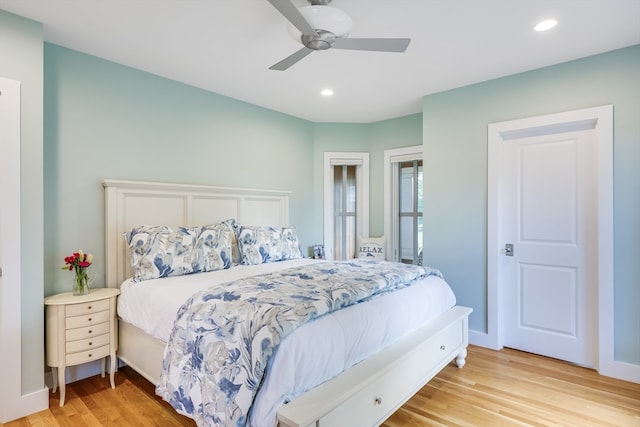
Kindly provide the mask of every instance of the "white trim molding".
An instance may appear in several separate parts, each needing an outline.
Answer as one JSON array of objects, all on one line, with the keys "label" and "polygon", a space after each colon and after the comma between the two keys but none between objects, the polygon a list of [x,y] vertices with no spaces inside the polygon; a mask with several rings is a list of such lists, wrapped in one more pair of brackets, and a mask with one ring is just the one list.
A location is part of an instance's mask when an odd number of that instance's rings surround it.
[{"label": "white trim molding", "polygon": [[20,166],[21,162],[20,101],[21,82],[0,77],[0,154],[0,269],[0,343],[0,376],[3,384],[0,388],[0,424],[40,411],[48,407],[48,388],[44,387],[31,393],[23,394],[22,388],[21,349],[22,329],[21,308],[21,286],[22,282],[21,267],[21,175]]},{"label": "white trim molding", "polygon": [[323,235],[325,254],[328,259],[334,259],[333,244],[333,178],[332,167],[336,165],[354,165],[358,166],[356,174],[357,195],[356,220],[356,237],[369,237],[369,153],[365,152],[324,152],[323,180],[324,186],[323,195],[323,222],[324,230]]},{"label": "white trim molding", "polygon": [[398,261],[398,232],[399,228],[397,215],[395,215],[399,210],[397,194],[399,183],[398,184],[397,164],[404,161],[423,160],[423,145],[418,145],[394,149],[384,150],[384,235],[386,238],[386,251],[388,260]]},{"label": "white trim molding", "polygon": [[470,342],[481,342],[489,348],[500,349],[503,344],[501,325],[500,279],[498,270],[500,241],[499,231],[501,199],[498,190],[502,181],[502,171],[503,141],[518,137],[524,132],[528,135],[539,133],[547,133],[556,129],[575,130],[587,127],[595,129],[597,141],[597,166],[598,210],[597,214],[598,240],[598,293],[597,370],[603,375],[640,383],[640,366],[617,361],[614,357],[614,284],[613,263],[614,259],[613,246],[613,105],[606,105],[578,110],[492,124],[488,124],[488,234],[487,238],[488,258],[487,272],[488,298],[488,331],[486,335],[478,334],[470,335]]}]

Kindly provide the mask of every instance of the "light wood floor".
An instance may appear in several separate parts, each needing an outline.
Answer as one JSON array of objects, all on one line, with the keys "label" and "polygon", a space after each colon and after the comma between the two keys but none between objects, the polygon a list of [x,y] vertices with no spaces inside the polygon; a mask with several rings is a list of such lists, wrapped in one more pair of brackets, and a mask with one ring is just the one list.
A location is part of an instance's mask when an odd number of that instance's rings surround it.
[{"label": "light wood floor", "polygon": [[[552,359],[508,349],[498,352],[470,345],[466,366],[460,370],[452,363],[384,423],[383,427],[414,426],[603,426],[640,427],[640,385],[600,376],[594,371]],[[116,389],[110,389],[107,378],[93,377],[67,385],[65,407],[59,408],[59,393],[50,395],[50,409],[6,424],[3,427],[55,426],[194,426],[193,421],[179,415],[154,395],[152,385],[127,367],[116,373]]]}]

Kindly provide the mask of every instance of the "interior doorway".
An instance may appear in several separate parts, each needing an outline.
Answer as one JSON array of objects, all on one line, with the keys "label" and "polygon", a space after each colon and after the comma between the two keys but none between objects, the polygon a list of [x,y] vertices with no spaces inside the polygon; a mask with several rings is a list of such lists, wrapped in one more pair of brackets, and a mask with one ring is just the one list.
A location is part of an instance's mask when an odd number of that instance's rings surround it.
[{"label": "interior doorway", "polygon": [[598,368],[604,352],[613,347],[612,196],[612,105],[492,124],[488,129],[488,331],[496,348],[509,346]]}]

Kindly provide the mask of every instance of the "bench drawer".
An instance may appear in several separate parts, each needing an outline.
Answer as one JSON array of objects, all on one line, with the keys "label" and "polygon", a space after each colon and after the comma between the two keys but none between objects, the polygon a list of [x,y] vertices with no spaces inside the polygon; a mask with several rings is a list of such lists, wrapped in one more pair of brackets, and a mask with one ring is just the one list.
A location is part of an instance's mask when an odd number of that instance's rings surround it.
[{"label": "bench drawer", "polygon": [[399,364],[388,370],[328,414],[320,419],[319,427],[356,426],[370,426],[377,425],[400,406],[397,402],[405,402],[420,386],[417,378],[427,377],[434,369],[439,370],[454,358],[463,343],[463,329],[461,323],[454,323],[421,345],[417,352],[410,355],[404,363]]}]

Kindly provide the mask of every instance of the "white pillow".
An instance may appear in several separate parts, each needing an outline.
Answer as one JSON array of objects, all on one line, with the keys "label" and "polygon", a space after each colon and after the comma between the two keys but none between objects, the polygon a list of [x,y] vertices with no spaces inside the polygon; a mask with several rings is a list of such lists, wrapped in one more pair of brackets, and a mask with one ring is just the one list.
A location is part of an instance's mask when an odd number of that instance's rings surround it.
[{"label": "white pillow", "polygon": [[378,238],[360,238],[358,248],[358,257],[361,258],[366,258],[366,257],[385,260],[386,258],[385,250],[386,240],[384,236]]}]

